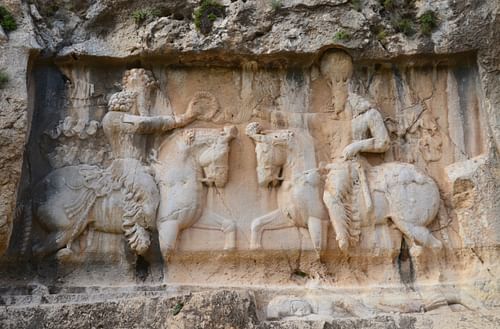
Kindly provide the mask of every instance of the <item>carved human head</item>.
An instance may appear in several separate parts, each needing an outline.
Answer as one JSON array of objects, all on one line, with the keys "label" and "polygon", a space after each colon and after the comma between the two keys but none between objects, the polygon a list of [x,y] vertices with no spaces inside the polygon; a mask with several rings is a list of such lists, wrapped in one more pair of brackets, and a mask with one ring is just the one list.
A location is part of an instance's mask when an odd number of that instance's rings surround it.
[{"label": "carved human head", "polygon": [[134,68],[124,72],[122,80],[122,86],[124,90],[128,90],[130,91],[143,89],[152,88],[156,86],[156,81],[153,77],[151,72],[142,68]]},{"label": "carved human head", "polygon": [[327,81],[332,91],[332,101],[334,110],[337,114],[344,110],[348,94],[348,85],[352,76],[353,70],[352,58],[346,52],[339,50],[333,50],[324,54],[321,60],[320,67],[321,72]]},{"label": "carved human head", "polygon": [[353,116],[357,116],[367,111],[371,108],[376,108],[375,104],[366,98],[359,95],[355,93],[349,93],[348,100],[349,105],[351,109]]},{"label": "carved human head", "polygon": [[257,178],[259,186],[264,187],[274,187],[279,185],[283,179],[281,176],[283,168],[287,161],[288,148],[294,134],[291,130],[280,130],[264,131],[259,123],[254,122],[247,125],[246,133],[255,143],[255,149],[257,160]]},{"label": "carved human head", "polygon": [[157,87],[157,83],[151,72],[141,68],[136,68],[125,71],[122,81],[122,85],[123,91],[135,93],[136,95],[136,106],[132,108],[132,113],[144,116],[148,116],[150,111],[152,96],[153,98],[152,91]]}]

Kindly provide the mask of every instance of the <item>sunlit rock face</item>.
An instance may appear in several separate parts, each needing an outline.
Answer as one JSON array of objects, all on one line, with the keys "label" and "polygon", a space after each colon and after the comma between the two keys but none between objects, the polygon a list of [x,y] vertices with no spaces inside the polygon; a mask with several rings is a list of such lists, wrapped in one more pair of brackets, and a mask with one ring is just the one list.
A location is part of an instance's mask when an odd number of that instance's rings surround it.
[{"label": "sunlit rock face", "polygon": [[[448,1],[407,3],[368,1],[221,1],[219,5],[172,1],[168,4],[110,1],[57,6],[50,12],[41,0],[29,5],[8,1],[7,8],[20,16],[18,30],[6,34],[0,41],[10,81],[0,92],[3,118],[0,163],[4,165],[0,226],[0,299],[6,306],[0,318],[7,327],[30,326],[36,309],[43,325],[65,328],[96,326],[133,327],[146,322],[150,328],[327,328],[332,321],[336,326],[405,328],[458,327],[453,315],[459,313],[471,325],[494,328],[498,321],[498,246],[500,242],[498,144],[499,93],[494,4],[480,2],[470,14],[466,5]],[[438,17],[428,32],[423,24],[430,10]],[[81,314],[81,321],[69,322],[59,312]],[[412,33],[395,20],[397,15],[409,20]]]}]

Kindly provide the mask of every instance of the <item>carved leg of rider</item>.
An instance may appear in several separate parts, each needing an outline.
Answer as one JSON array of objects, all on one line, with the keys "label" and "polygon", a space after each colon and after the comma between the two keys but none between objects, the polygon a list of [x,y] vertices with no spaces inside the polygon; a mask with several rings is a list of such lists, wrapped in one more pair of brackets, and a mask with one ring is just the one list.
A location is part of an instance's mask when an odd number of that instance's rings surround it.
[{"label": "carved leg of rider", "polygon": [[348,194],[351,184],[351,177],[350,168],[348,163],[343,163],[341,164],[337,164],[333,167],[329,171],[325,185],[325,190],[323,196],[323,200],[328,210],[329,216],[336,233],[336,240],[338,241],[339,247],[343,252],[349,248],[349,239],[350,235],[349,228],[349,219],[346,213],[344,202],[346,201],[344,197],[347,192]]},{"label": "carved leg of rider", "polygon": [[329,192],[325,191],[323,198],[325,204],[328,210],[330,220],[332,224],[336,234],[336,239],[338,242],[339,248],[343,251],[347,250],[349,246],[349,242],[348,221],[343,204],[335,197]]},{"label": "carved leg of rider", "polygon": [[160,249],[163,257],[165,261],[168,261],[172,253],[175,249],[177,238],[179,231],[179,224],[177,220],[167,220],[161,221],[161,219],[158,223],[158,229]]},{"label": "carved leg of rider", "polygon": [[314,248],[317,252],[321,252],[322,240],[322,223],[321,219],[314,217],[309,217],[308,222],[308,229],[312,242]]}]

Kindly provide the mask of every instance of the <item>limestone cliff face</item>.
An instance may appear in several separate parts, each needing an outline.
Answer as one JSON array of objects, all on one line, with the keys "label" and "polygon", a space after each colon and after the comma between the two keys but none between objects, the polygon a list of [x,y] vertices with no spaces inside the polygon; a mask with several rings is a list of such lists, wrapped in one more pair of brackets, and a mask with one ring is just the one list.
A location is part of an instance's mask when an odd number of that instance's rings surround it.
[{"label": "limestone cliff face", "polygon": [[[295,319],[299,328],[329,328],[328,319],[354,316],[367,320],[337,322],[338,327],[367,327],[387,320],[394,328],[440,326],[443,318],[384,318],[389,312],[412,313],[450,306],[450,310],[493,308],[500,306],[498,287],[500,231],[500,2],[493,0],[221,0],[217,1],[41,0],[0,0],[0,5],[16,18],[17,30],[0,30],[0,72],[9,79],[0,89],[0,286],[23,286],[1,292],[0,300],[9,305],[27,304],[0,319],[12,327],[33,316],[33,304],[91,303],[93,320],[63,325],[53,304],[35,312],[46,324],[68,328],[93,324],[135,326],[151,310],[150,327],[193,327],[202,321],[209,328],[279,328],[265,319]],[[209,292],[191,295],[190,285],[257,287],[262,290]],[[101,310],[131,315],[127,318],[94,318]],[[143,290],[158,298],[123,301]],[[63,304],[60,311],[86,314],[83,309]],[[76,225],[52,221],[60,212]],[[337,165],[348,156],[358,160],[358,165]],[[184,286],[165,293],[163,283]],[[112,305],[101,299],[108,294],[119,301]],[[319,286],[336,291],[329,294],[312,288]],[[89,289],[97,283],[115,288]],[[231,314],[225,320],[218,306]],[[352,191],[337,190],[352,183]],[[140,303],[141,311],[130,310]]]},{"label": "limestone cliff face", "polygon": [[[28,109],[28,93],[31,64],[38,58],[66,58],[71,61],[86,57],[138,60],[142,58],[161,58],[173,64],[243,65],[252,61],[264,66],[281,67],[312,63],[325,49],[338,47],[348,50],[355,60],[364,61],[400,59],[407,55],[411,63],[433,55],[448,55],[457,56],[469,52],[476,53],[482,106],[487,114],[487,133],[491,142],[490,153],[493,167],[500,142],[499,115],[498,106],[500,99],[498,88],[499,28],[497,1],[418,1],[384,7],[383,3],[375,0],[363,1],[336,0],[332,1],[222,1],[224,12],[212,22],[210,30],[204,34],[196,28],[193,14],[198,7],[198,1],[82,1],[75,4],[62,1],[35,1],[30,4],[11,0],[2,2],[16,17],[19,27],[2,40],[2,67],[10,77],[10,81],[2,91],[2,130],[6,140],[2,147],[3,185],[2,211],[3,251],[8,244],[14,211],[17,185],[21,171],[22,143],[26,141],[31,115]],[[437,14],[436,27],[429,33],[422,33],[418,19],[429,9]],[[410,18],[411,32],[404,34],[395,21],[401,15]]]}]

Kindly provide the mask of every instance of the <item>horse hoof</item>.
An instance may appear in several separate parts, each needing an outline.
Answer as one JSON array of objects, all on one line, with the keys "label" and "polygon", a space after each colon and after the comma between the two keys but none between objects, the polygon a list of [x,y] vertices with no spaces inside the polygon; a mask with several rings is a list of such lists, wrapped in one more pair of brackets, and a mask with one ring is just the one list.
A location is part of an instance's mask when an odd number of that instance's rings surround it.
[{"label": "horse hoof", "polygon": [[443,243],[440,241],[436,239],[435,240],[432,245],[433,248],[439,250],[443,249]]},{"label": "horse hoof", "polygon": [[71,249],[67,248],[62,248],[64,249],[60,249],[56,254],[56,258],[63,261],[67,260],[73,255],[73,251]]},{"label": "horse hoof", "polygon": [[341,251],[345,252],[347,251],[349,246],[349,242],[348,239],[339,239],[338,242],[339,247]]},{"label": "horse hoof", "polygon": [[415,245],[410,248],[410,255],[414,257],[417,257],[421,255],[423,251],[423,247]]},{"label": "horse hoof", "polygon": [[262,245],[260,244],[251,244],[250,249],[251,250],[258,250],[262,249]]}]

